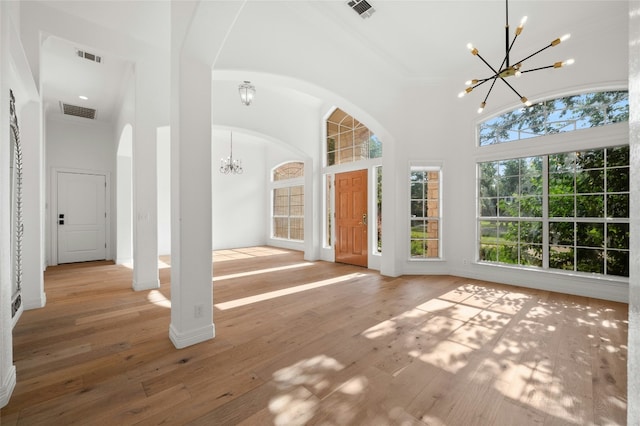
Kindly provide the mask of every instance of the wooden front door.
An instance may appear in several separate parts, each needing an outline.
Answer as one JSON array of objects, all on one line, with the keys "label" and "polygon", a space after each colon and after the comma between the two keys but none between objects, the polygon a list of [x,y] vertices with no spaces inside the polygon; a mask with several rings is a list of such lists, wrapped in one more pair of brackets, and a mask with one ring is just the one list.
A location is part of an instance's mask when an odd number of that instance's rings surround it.
[{"label": "wooden front door", "polygon": [[367,212],[367,169],[358,171],[336,174],[335,179],[335,186],[336,234],[335,257],[336,262],[345,263],[364,267],[368,266]]}]

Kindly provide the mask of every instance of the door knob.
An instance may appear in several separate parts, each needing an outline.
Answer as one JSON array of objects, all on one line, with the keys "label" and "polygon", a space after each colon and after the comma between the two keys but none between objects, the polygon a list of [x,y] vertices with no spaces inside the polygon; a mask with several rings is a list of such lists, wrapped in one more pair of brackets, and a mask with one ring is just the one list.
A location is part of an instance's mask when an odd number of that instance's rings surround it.
[{"label": "door knob", "polygon": [[362,224],[367,225],[367,215],[365,212],[362,216]]}]

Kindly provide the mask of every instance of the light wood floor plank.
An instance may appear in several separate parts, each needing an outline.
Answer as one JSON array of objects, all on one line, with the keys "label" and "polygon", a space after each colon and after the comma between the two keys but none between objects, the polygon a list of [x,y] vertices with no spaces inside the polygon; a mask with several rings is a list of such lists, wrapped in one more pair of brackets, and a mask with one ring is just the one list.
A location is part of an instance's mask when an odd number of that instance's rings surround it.
[{"label": "light wood floor plank", "polygon": [[[45,272],[46,308],[25,312],[14,330],[14,360],[17,370],[17,385],[10,403],[0,411],[1,425],[159,425],[432,425],[462,426],[626,424],[627,305],[450,276],[407,276],[392,278],[359,267],[321,262],[305,262],[299,252],[263,247],[213,252],[215,339],[177,351],[167,337],[170,319],[170,267],[159,269],[160,290],[134,292],[131,288],[132,270],[105,261],[51,267]],[[171,258],[161,257],[161,264],[170,265]]]}]

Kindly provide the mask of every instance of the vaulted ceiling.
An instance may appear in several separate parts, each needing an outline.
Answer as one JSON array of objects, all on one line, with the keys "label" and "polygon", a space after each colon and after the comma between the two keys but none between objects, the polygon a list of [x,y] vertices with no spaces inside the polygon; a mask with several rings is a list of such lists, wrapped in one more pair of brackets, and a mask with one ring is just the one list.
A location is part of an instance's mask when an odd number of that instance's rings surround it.
[{"label": "vaulted ceiling", "polygon": [[[498,67],[505,53],[505,1],[409,0],[370,0],[375,11],[371,17],[363,19],[343,1],[250,1],[202,1],[190,27],[189,48],[217,70],[245,70],[310,80],[315,84],[329,88],[339,81],[349,81],[351,85],[362,85],[362,90],[371,90],[371,84],[385,82],[393,89],[415,85],[444,85],[454,98],[464,87],[465,80],[486,76],[492,72],[465,48],[471,41],[492,66]],[[528,22],[513,49],[512,60],[520,59],[543,47],[564,33],[573,34],[570,40],[537,56],[530,61],[529,67],[545,66],[571,57],[576,59],[575,68],[605,67],[614,62],[626,61],[628,6],[626,1],[538,1],[512,0],[509,4],[509,17],[512,34],[522,16],[528,16]],[[84,102],[77,95],[89,96],[87,105],[98,108],[98,119],[112,120],[121,95],[119,91],[135,60],[117,51],[103,52],[105,59],[101,65],[79,61],[74,55],[76,47],[91,49],[79,40],[53,39],[43,45],[42,80],[47,103],[55,106],[61,101]],[[133,40],[167,52],[170,44],[170,1],[53,1],[39,2],[45,10],[53,8],[96,26],[128,35]],[[541,86],[551,75],[539,75],[531,84]]]}]

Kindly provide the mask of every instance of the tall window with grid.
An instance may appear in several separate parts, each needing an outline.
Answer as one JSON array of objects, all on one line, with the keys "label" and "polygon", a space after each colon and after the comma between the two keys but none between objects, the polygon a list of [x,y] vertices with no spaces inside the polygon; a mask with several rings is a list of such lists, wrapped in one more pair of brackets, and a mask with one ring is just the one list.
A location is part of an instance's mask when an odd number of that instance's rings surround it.
[{"label": "tall window with grid", "polygon": [[301,162],[290,162],[282,165],[274,169],[272,177],[272,237],[275,238],[300,241],[304,241],[304,187],[303,183],[304,171],[304,164]]},{"label": "tall window with grid", "polygon": [[628,277],[629,273],[629,147],[625,145],[606,148],[480,163],[478,167],[479,175],[479,260],[483,261],[559,270]]},{"label": "tall window with grid", "polygon": [[410,170],[410,177],[409,181],[410,189],[410,259],[441,259],[441,167],[434,167],[412,166]]}]

